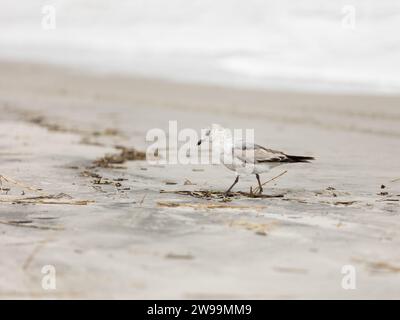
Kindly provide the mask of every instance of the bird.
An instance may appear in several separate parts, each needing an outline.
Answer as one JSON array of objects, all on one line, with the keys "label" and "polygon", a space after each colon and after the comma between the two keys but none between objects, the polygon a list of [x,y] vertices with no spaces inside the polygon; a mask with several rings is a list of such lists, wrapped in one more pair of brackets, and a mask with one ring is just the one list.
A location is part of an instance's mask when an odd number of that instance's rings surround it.
[{"label": "bird", "polygon": [[239,139],[234,139],[230,130],[214,123],[211,127],[203,131],[201,138],[197,141],[197,146],[208,140],[212,146],[212,151],[218,153],[221,162],[229,169],[236,173],[236,177],[232,185],[226,190],[225,195],[230,194],[231,190],[239,181],[240,175],[250,175],[254,174],[257,180],[259,188],[259,193],[262,194],[263,190],[260,178],[260,174],[267,172],[276,167],[284,164],[299,163],[308,163],[316,158],[309,156],[302,156],[290,155],[283,152],[267,148],[250,141]]}]

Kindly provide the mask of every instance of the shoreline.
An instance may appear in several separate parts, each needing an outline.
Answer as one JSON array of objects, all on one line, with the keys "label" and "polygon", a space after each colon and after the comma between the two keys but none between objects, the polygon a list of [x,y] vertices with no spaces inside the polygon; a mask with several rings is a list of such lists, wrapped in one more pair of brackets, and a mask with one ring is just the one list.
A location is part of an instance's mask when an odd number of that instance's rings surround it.
[{"label": "shoreline", "polygon": [[116,71],[111,71],[99,70],[93,67],[87,67],[79,65],[64,65],[57,63],[49,63],[37,61],[29,61],[6,59],[0,57],[0,65],[3,71],[9,69],[13,71],[21,72],[29,70],[40,70],[44,73],[51,74],[60,74],[97,79],[108,78],[124,81],[147,82],[152,82],[160,84],[192,87],[202,89],[217,89],[237,91],[241,92],[275,94],[284,94],[321,97],[322,96],[334,97],[363,98],[369,97],[395,99],[400,97],[400,93],[380,93],[375,90],[370,93],[366,92],[316,91],[305,90],[299,89],[271,88],[259,86],[252,87],[251,85],[246,86],[218,83],[207,83],[207,81],[202,81],[178,79],[171,77],[147,75],[143,73],[123,73]]}]

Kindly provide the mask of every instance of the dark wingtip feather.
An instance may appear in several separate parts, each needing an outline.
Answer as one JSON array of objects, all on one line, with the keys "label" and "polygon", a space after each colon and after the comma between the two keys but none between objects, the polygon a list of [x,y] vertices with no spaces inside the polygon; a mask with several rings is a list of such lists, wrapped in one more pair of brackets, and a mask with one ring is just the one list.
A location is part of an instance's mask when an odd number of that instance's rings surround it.
[{"label": "dark wingtip feather", "polygon": [[315,158],[314,157],[306,156],[299,156],[287,155],[288,158],[293,162],[301,162],[308,163],[313,160],[315,160]]}]

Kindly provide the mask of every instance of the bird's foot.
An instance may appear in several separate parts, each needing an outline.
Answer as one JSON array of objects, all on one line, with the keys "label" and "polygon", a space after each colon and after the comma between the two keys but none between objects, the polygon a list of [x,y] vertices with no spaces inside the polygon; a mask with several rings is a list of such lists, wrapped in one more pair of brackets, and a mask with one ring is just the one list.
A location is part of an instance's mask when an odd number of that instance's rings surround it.
[{"label": "bird's foot", "polygon": [[230,191],[226,191],[223,195],[225,198],[228,197],[232,196],[231,195],[231,192]]}]

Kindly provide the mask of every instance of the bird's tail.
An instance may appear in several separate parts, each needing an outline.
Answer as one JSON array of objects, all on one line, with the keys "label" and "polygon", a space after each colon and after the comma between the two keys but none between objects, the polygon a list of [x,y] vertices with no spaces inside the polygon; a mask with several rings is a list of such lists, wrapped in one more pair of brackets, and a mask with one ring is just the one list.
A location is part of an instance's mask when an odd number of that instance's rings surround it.
[{"label": "bird's tail", "polygon": [[314,157],[306,156],[299,156],[287,155],[288,158],[293,162],[300,162],[307,163],[311,161],[311,160],[315,160],[315,158]]}]

